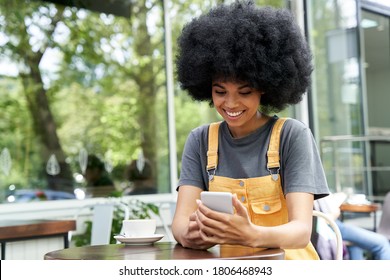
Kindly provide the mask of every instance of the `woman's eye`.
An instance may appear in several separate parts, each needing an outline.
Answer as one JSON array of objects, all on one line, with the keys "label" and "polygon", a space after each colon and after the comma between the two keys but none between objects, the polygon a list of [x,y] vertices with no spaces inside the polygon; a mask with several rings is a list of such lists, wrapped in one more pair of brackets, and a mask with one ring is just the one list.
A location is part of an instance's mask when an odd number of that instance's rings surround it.
[{"label": "woman's eye", "polygon": [[224,91],[217,91],[216,89],[215,93],[221,95],[227,93]]},{"label": "woman's eye", "polygon": [[246,92],[242,92],[239,94],[244,95],[248,95],[252,93],[252,91],[248,91]]}]

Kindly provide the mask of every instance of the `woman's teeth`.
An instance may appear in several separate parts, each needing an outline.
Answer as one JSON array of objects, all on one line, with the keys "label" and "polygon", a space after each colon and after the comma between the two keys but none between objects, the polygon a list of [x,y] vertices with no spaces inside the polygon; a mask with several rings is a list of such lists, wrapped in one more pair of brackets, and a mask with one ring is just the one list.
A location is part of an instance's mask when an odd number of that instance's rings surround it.
[{"label": "woman's teeth", "polygon": [[236,117],[243,113],[243,111],[235,112],[227,112],[226,110],[227,115],[231,117]]}]

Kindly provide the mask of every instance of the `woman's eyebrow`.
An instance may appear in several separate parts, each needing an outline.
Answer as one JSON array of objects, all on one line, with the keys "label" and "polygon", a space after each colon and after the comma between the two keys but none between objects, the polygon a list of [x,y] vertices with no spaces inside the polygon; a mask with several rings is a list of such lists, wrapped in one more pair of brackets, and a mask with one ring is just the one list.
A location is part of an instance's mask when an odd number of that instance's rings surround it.
[{"label": "woman's eyebrow", "polygon": [[[239,89],[248,88],[246,87],[250,88],[250,85],[249,84],[245,84],[238,87],[238,89]],[[222,85],[218,83],[215,83],[211,85],[214,86],[219,87],[224,89],[225,87]]]},{"label": "woman's eyebrow", "polygon": [[218,87],[224,89],[224,86],[220,85],[222,84],[215,83],[211,85],[214,87]]}]

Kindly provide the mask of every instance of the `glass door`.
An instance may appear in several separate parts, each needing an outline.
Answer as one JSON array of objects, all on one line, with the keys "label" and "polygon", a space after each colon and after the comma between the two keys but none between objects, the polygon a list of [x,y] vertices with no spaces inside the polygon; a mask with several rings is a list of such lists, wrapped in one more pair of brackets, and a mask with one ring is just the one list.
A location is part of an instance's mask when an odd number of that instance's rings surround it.
[{"label": "glass door", "polygon": [[315,137],[321,144],[322,158],[329,185],[332,191],[344,191],[352,189],[361,192],[367,192],[367,180],[362,169],[365,159],[365,148],[364,143],[352,141],[335,141],[344,135],[353,136],[364,135],[364,126],[361,78],[357,4],[355,0],[336,1],[332,0],[306,0],[308,38],[313,52],[314,64],[313,81],[311,91],[309,95],[311,124]]},{"label": "glass door", "polygon": [[371,163],[373,196],[384,196],[390,189],[388,183],[390,180],[390,120],[387,114],[390,101],[390,28],[389,30],[390,17],[386,15],[373,12],[369,10],[363,10],[361,14],[361,23],[362,45],[364,56],[364,61],[363,61],[366,85],[366,96],[368,120],[368,134],[373,138],[379,141],[371,141]]}]

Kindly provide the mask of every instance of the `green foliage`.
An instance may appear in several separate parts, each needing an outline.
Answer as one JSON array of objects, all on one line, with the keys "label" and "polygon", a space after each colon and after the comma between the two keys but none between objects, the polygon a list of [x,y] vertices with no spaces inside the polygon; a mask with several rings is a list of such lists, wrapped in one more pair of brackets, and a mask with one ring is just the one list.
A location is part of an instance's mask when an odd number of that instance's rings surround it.
[{"label": "green foliage", "polygon": [[[45,83],[46,94],[55,123],[52,132],[58,136],[64,154],[74,176],[81,173],[78,156],[81,148],[87,149],[89,154],[95,154],[108,161],[115,167],[123,167],[136,158],[140,149],[144,150],[146,156],[158,166],[167,166],[168,158],[167,124],[156,134],[154,126],[149,128],[142,122],[150,124],[166,122],[166,118],[161,116],[166,109],[165,82],[162,18],[154,19],[155,29],[153,34],[140,34],[141,29],[132,27],[146,24],[146,15],[151,11],[144,1],[137,2],[138,16],[131,19],[107,14],[93,12],[85,8],[81,13],[77,8],[65,7],[42,1],[17,0],[6,3],[0,0],[0,34],[5,39],[0,45],[0,62],[23,66],[29,57],[34,57],[34,64],[44,57],[50,57],[38,71]],[[47,188],[44,168],[48,159],[41,149],[46,144],[36,133],[42,129],[33,126],[44,126],[44,121],[34,124],[31,112],[45,107],[38,104],[31,106],[27,101],[34,99],[27,96],[21,73],[26,67],[21,67],[14,74],[3,69],[0,75],[0,131],[0,150],[6,147],[10,152],[13,164],[11,174],[7,176],[0,175],[0,202],[4,199],[3,194],[10,185],[15,185],[17,189],[43,189]],[[169,186],[169,175],[160,176],[161,171],[156,169],[159,186],[168,190]],[[146,95],[164,100],[156,105],[151,101],[144,103],[140,102]],[[126,179],[121,172],[115,179],[117,186],[126,186]],[[35,32],[27,32],[33,25]],[[159,143],[157,152],[155,143],[151,139]],[[154,10],[161,9],[158,3]],[[32,49],[39,45],[39,50]]]},{"label": "green foliage", "polygon": [[[132,17],[128,18],[111,14],[97,13],[91,10],[55,5],[49,1],[36,1],[22,0],[8,1],[0,0],[0,62],[3,67],[0,76],[0,151],[4,148],[9,149],[12,159],[12,169],[9,175],[0,174],[0,202],[4,200],[4,194],[10,185],[15,185],[17,189],[46,189],[45,168],[48,158],[41,152],[47,137],[40,138],[38,134],[45,122],[34,122],[32,111],[42,110],[44,106],[38,102],[30,103],[35,94],[28,94],[22,79],[36,74],[42,78],[50,110],[56,125],[49,130],[58,136],[58,141],[74,176],[81,173],[78,157],[81,148],[87,149],[89,153],[99,155],[113,164],[116,185],[126,185],[122,170],[132,160],[136,158],[141,148],[146,156],[155,163],[155,173],[159,192],[170,192],[169,151],[168,143],[167,104],[163,18],[161,1],[132,1]],[[175,104],[178,166],[180,167],[181,155],[188,133],[196,126],[216,120],[218,114],[206,104],[194,102],[176,85]],[[172,0],[169,9],[172,31],[172,48],[175,55],[177,45],[176,41],[184,24],[203,11],[207,11],[218,2],[233,2],[212,0]],[[258,5],[280,5],[286,1],[278,0],[257,0]],[[34,68],[37,73],[26,66],[39,65],[39,69]]]},{"label": "green foliage", "polygon": [[86,228],[84,233],[76,236],[73,238],[76,247],[80,247],[88,245],[91,243],[92,222],[93,221],[85,221]]},{"label": "green foliage", "polygon": [[[128,205],[129,212],[129,219],[145,219],[152,218],[153,215],[160,216],[159,208],[155,204],[151,203],[146,203],[138,199],[133,199],[124,204]],[[114,211],[110,239],[110,244],[115,244],[116,242],[114,235],[120,233],[122,226],[122,221],[124,220],[125,214],[124,210],[121,208],[116,208]],[[88,245],[91,243],[92,221],[88,220],[85,223],[85,232],[81,234],[74,237],[73,240],[76,247],[79,247]]]}]

